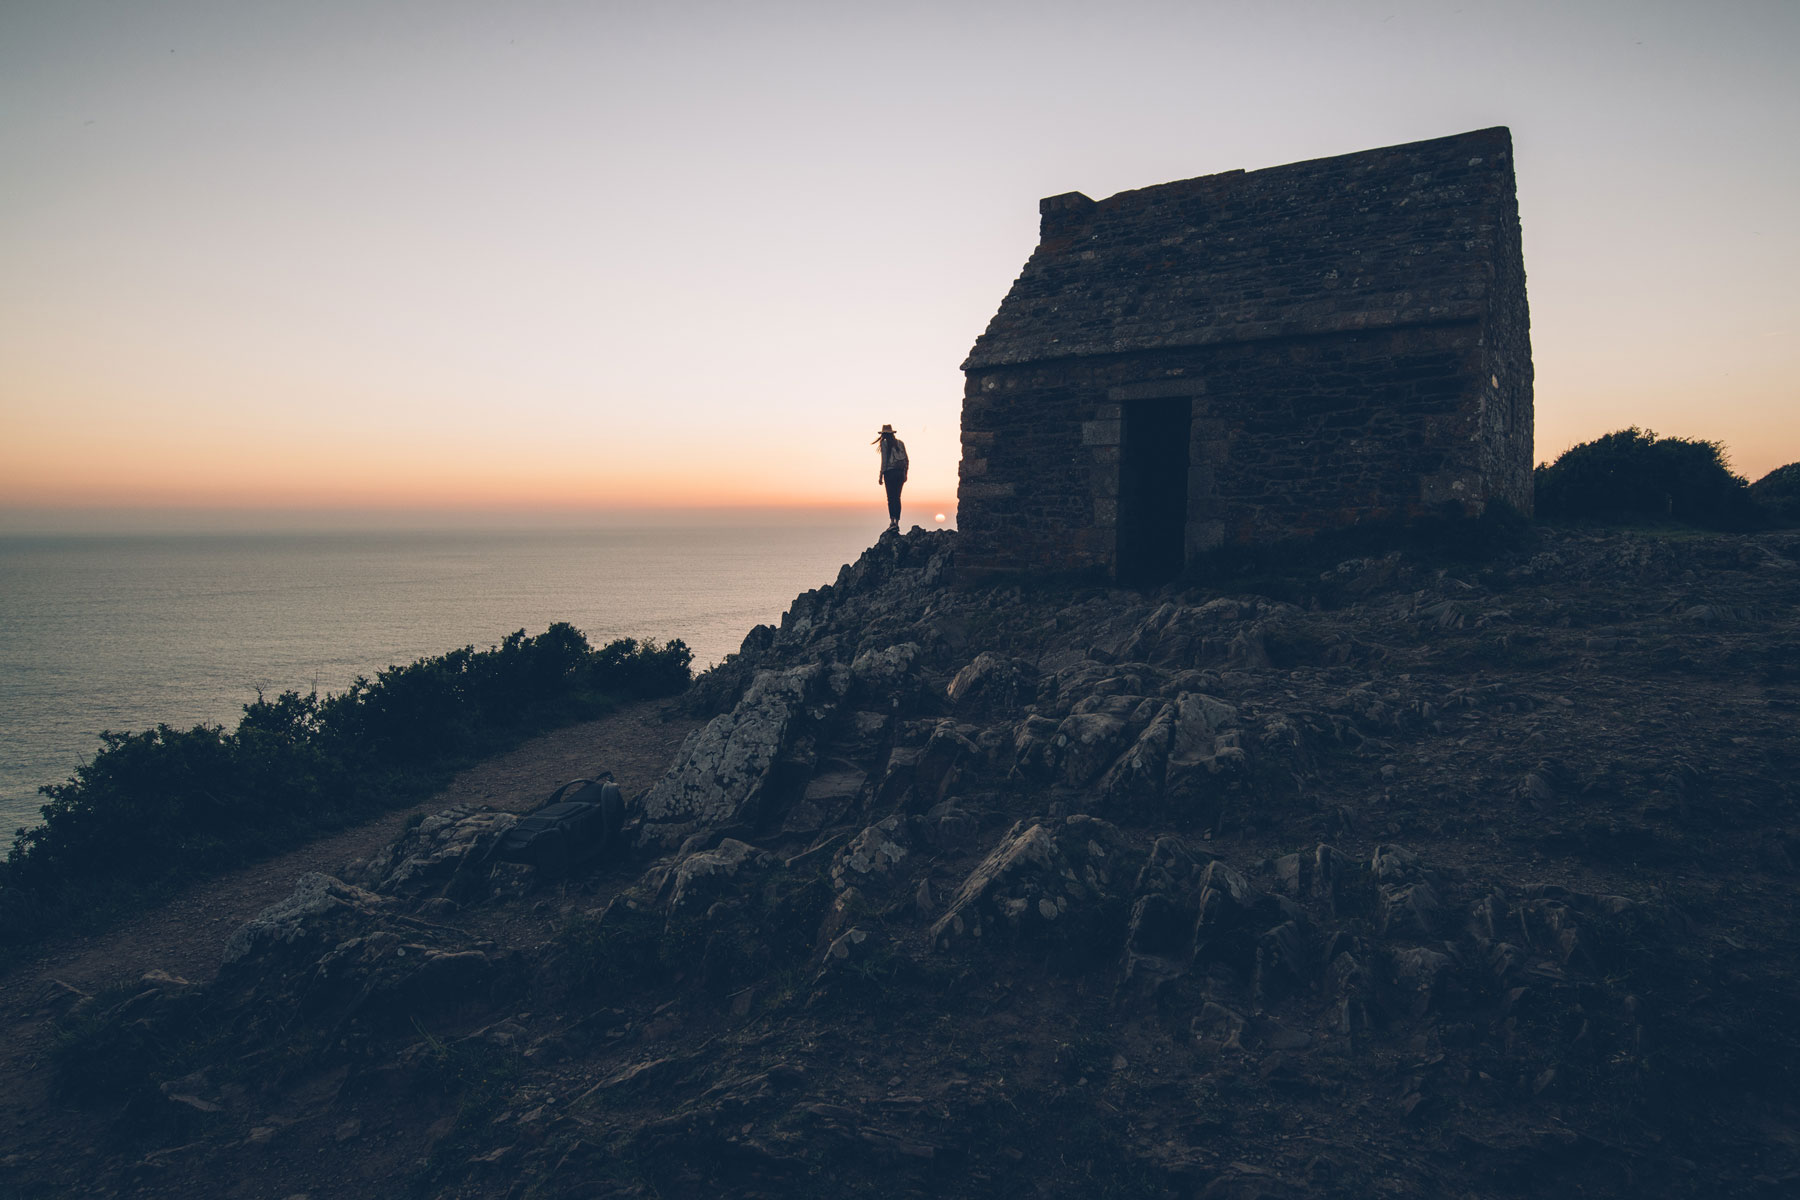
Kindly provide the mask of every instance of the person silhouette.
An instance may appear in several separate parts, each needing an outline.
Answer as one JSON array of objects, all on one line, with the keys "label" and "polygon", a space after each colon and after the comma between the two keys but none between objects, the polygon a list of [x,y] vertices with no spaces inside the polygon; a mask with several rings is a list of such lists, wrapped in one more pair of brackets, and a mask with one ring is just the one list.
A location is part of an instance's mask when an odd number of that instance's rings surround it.
[{"label": "person silhouette", "polygon": [[883,424],[874,443],[880,447],[880,472],[877,482],[885,485],[890,519],[888,532],[898,532],[901,507],[901,492],[907,477],[909,462],[904,443],[898,439],[891,424]]}]

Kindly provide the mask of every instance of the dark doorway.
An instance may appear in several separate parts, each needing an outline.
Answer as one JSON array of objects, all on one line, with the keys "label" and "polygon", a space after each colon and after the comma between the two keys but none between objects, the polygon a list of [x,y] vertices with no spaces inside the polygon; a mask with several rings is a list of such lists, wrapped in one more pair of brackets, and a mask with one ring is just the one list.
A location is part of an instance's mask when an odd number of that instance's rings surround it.
[{"label": "dark doorway", "polygon": [[1174,579],[1184,568],[1191,400],[1185,397],[1134,400],[1123,404],[1118,520],[1117,577],[1120,583],[1136,587],[1153,586]]}]

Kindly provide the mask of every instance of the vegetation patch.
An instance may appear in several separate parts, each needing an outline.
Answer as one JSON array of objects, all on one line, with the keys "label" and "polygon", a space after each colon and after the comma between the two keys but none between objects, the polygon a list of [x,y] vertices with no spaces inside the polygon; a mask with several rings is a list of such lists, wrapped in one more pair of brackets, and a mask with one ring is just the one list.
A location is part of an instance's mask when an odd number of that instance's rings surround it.
[{"label": "vegetation patch", "polygon": [[1772,523],[1785,527],[1800,526],[1800,463],[1793,463],[1776,469],[1750,485],[1749,492],[1751,497],[1767,514]]},{"label": "vegetation patch", "polygon": [[575,626],[558,622],[534,638],[520,630],[486,651],[464,648],[358,679],[342,694],[285,693],[247,705],[235,731],[212,725],[102,734],[102,750],[66,783],[46,786],[42,825],[18,833],[0,873],[0,953],[12,952],[71,922],[93,923],[134,904],[431,793],[456,770],[549,728],[597,716],[625,699],[673,695],[691,681],[691,652],[679,639],[663,644],[622,639],[595,650]]},{"label": "vegetation patch", "polygon": [[1622,519],[1669,520],[1723,530],[1751,529],[1766,522],[1744,479],[1731,471],[1723,445],[1716,441],[1662,437],[1634,426],[1570,448],[1550,464],[1538,466],[1534,472],[1535,509],[1539,519],[1616,521]]}]

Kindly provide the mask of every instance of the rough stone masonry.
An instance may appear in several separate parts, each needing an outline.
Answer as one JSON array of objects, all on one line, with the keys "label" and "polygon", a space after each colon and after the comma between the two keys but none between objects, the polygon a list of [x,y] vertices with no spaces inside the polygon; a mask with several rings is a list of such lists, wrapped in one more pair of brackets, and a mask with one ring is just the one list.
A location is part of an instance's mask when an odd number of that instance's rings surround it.
[{"label": "rough stone masonry", "polygon": [[1255,171],[1233,171],[1121,193],[1097,202],[1076,191],[1040,201],[1041,241],[967,360],[962,427],[959,573],[1101,571],[1124,583],[1155,583],[1175,576],[1198,555],[1223,546],[1263,543],[1366,522],[1449,510],[1475,516],[1496,500],[1530,513],[1533,421],[1529,324],[1509,130],[1498,128]]}]

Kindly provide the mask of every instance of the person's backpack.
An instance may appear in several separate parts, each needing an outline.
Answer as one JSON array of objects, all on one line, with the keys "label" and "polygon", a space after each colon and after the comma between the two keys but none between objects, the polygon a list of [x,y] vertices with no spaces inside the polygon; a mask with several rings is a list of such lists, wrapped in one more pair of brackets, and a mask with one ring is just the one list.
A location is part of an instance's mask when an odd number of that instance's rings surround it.
[{"label": "person's backpack", "polygon": [[[562,785],[550,797],[545,806],[520,819],[498,842],[492,855],[499,860],[531,865],[547,878],[563,877],[577,864],[604,853],[617,844],[624,819],[624,805],[620,789],[607,774],[598,779],[578,779]],[[567,801],[562,797],[573,790]]]}]

